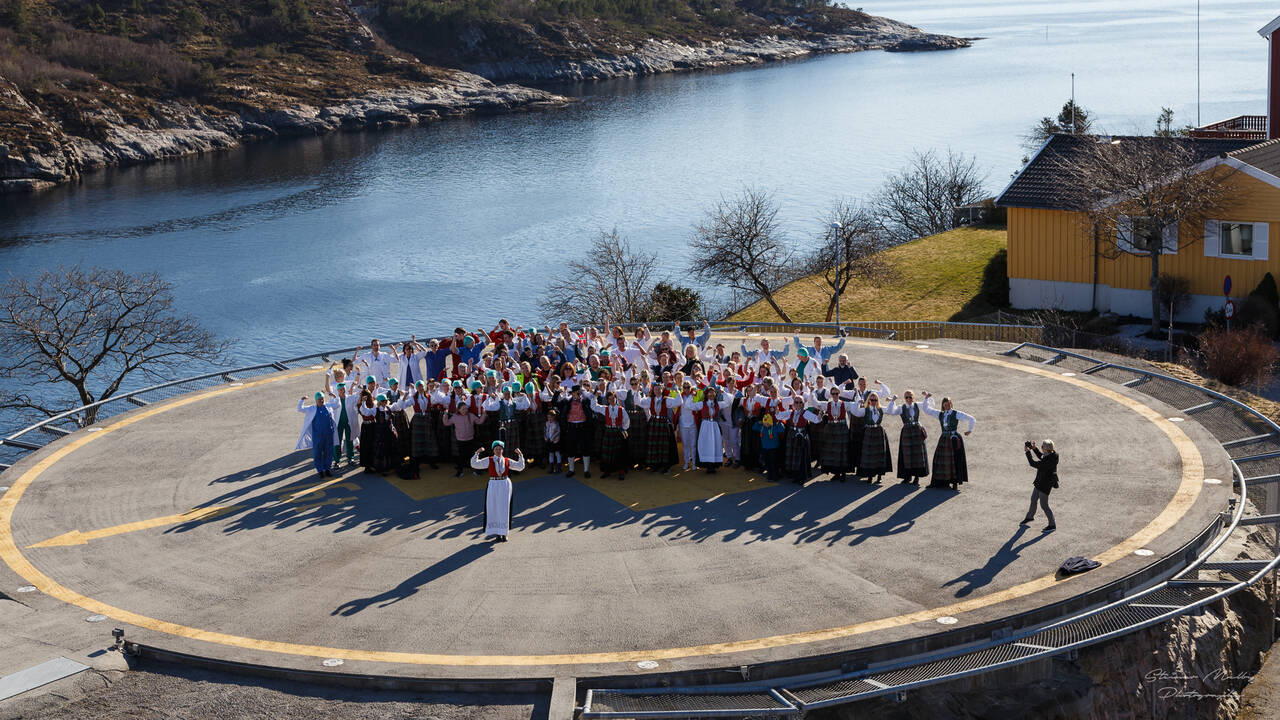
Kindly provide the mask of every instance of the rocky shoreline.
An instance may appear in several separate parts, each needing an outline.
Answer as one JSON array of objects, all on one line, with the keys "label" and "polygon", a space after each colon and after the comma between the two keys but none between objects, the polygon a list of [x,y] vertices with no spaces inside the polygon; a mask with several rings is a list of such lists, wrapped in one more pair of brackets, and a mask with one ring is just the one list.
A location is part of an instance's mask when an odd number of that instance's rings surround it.
[{"label": "rocky shoreline", "polygon": [[[408,83],[325,104],[280,100],[256,100],[227,108],[174,100],[141,100],[103,86],[102,96],[124,101],[89,99],[76,109],[73,128],[44,112],[11,82],[0,78],[0,193],[35,192],[77,180],[83,173],[106,166],[139,164],[230,148],[242,143],[266,138],[413,125],[475,114],[488,115],[548,108],[568,104],[572,99],[547,91],[504,82],[555,83],[757,64],[823,53],[842,53],[866,50],[915,51],[968,47],[969,40],[930,33],[884,18],[875,18],[871,24],[838,34],[803,33],[799,36],[769,36],[689,45],[651,39],[638,46],[585,49],[590,56],[574,59],[525,58],[489,61],[468,66],[469,72],[449,71],[447,79],[438,83]],[[145,106],[143,111],[127,112],[128,101]]]},{"label": "rocky shoreline", "polygon": [[0,193],[30,192],[47,189],[76,179],[86,171],[113,165],[131,165],[230,148],[244,142],[273,137],[315,135],[343,129],[356,130],[412,125],[475,114],[498,114],[565,105],[570,99],[547,92],[517,85],[497,85],[475,75],[458,72],[451,84],[435,86],[424,85],[378,90],[323,107],[299,102],[273,109],[250,108],[223,111],[181,102],[158,102],[145,122],[125,118],[118,110],[104,106],[84,109],[83,116],[97,128],[93,138],[66,132],[25,98],[14,85],[0,77],[0,102],[28,113],[31,142],[23,145],[0,144]]},{"label": "rocky shoreline", "polygon": [[609,52],[602,48],[594,48],[597,54],[587,59],[520,58],[469,64],[466,70],[497,81],[542,83],[570,82],[759,64],[819,54],[849,53],[870,50],[909,52],[956,49],[971,46],[969,39],[929,33],[887,18],[874,18],[869,25],[838,34],[811,34],[805,37],[789,37],[773,35],[692,45],[660,40],[650,40],[641,45],[616,48],[617,52]]}]

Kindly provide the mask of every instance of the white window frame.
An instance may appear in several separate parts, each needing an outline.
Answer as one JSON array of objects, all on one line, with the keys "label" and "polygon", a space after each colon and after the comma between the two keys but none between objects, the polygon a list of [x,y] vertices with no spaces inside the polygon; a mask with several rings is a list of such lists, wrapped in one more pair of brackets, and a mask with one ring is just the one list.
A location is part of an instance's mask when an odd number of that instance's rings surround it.
[{"label": "white window frame", "polygon": [[[1206,220],[1204,234],[1205,256],[1232,260],[1249,261],[1267,261],[1269,257],[1269,223],[1264,221],[1220,220]],[[1252,255],[1246,255],[1226,254],[1221,252],[1221,227],[1222,223],[1231,224],[1252,225]]]},{"label": "white window frame", "polygon": [[[1135,255],[1149,255],[1149,250],[1138,248],[1132,242],[1134,216],[1122,215],[1118,219],[1117,232],[1117,247],[1124,252]],[[1176,255],[1179,247],[1179,240],[1177,223],[1170,223],[1164,227],[1162,232],[1163,238],[1161,255]]]}]

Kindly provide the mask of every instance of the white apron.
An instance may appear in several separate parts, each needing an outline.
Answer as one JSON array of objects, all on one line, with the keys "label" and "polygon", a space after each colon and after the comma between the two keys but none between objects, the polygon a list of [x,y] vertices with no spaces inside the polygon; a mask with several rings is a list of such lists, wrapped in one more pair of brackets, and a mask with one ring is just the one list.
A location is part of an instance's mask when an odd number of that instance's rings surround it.
[{"label": "white apron", "polygon": [[697,442],[698,458],[699,463],[721,464],[724,458],[722,436],[719,424],[713,420],[703,420],[699,429]]}]

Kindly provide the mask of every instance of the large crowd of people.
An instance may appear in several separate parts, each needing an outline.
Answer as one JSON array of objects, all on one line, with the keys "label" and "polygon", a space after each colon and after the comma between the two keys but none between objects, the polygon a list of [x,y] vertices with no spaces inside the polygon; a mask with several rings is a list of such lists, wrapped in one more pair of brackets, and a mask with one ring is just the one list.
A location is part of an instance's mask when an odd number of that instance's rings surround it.
[{"label": "large crowd of people", "polygon": [[[655,336],[646,325],[627,332],[621,327],[571,329],[566,323],[536,331],[512,327],[504,318],[491,331],[456,328],[452,336],[386,349],[376,340],[326,371],[323,390],[298,402],[305,419],[297,448],[313,448],[316,471],[330,477],[343,458],[370,472],[418,477],[422,467],[452,463],[455,474],[488,471],[491,479],[486,508],[486,535],[506,539],[512,490],[507,472],[531,466],[573,477],[581,464],[582,478],[590,478],[593,466],[605,478],[640,472],[668,474],[677,466],[713,473],[725,466],[761,471],[768,480],[804,483],[823,472],[842,482],[852,477],[873,484],[894,473],[901,483],[919,485],[920,478],[931,477],[930,487],[954,490],[968,479],[963,437],[973,431],[976,419],[954,407],[949,399],[905,390],[900,399],[883,383],[860,376],[843,350],[844,340],[827,347],[820,336],[805,345],[799,336],[775,350],[765,338],[756,348],[710,345],[710,326],[665,329]],[[936,418],[940,426],[931,462],[924,415]],[[890,443],[889,416],[900,418],[896,458]]]}]

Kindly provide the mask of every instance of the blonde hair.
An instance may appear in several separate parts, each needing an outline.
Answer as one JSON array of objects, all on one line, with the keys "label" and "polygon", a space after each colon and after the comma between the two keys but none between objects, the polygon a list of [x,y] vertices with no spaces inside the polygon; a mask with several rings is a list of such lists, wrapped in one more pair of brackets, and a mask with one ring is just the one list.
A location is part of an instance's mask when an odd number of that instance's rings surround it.
[{"label": "blonde hair", "polygon": [[1054,442],[1050,439],[1044,439],[1042,445],[1049,451],[1054,451]]}]

